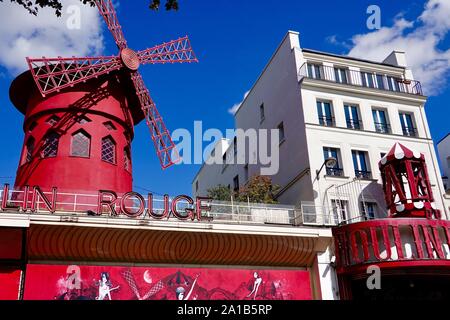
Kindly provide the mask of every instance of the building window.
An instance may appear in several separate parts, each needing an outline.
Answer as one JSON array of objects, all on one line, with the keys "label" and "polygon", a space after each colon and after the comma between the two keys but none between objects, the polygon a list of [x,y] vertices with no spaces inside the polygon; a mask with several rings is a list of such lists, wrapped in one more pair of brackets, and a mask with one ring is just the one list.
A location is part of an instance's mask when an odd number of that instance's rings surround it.
[{"label": "building window", "polygon": [[400,90],[400,86],[399,82],[402,81],[397,78],[391,76],[387,76],[387,81],[389,90],[392,91],[402,91]]},{"label": "building window", "polygon": [[417,131],[415,127],[414,126],[413,118],[412,114],[401,112],[399,113],[402,129],[403,135],[408,136],[414,137],[417,136]]},{"label": "building window", "polygon": [[34,150],[35,143],[35,139],[33,137],[29,137],[26,143],[26,150],[25,161],[28,163],[32,161]]},{"label": "building window", "polygon": [[367,152],[364,151],[352,150],[352,153],[353,163],[355,171],[355,175],[357,178],[366,179],[371,179],[371,173],[368,166],[369,161],[368,160],[368,156]]},{"label": "building window", "polygon": [[325,126],[334,126],[334,120],[332,115],[332,111],[331,104],[328,102],[321,101],[317,101],[317,110],[318,114],[319,124]]},{"label": "building window", "polygon": [[335,79],[337,83],[341,83],[346,84],[348,83],[347,77],[347,73],[346,69],[342,68],[336,68],[335,66],[334,70],[335,74]]},{"label": "building window", "polygon": [[373,74],[368,72],[361,72],[361,77],[362,85],[365,87],[374,88],[374,81]]},{"label": "building window", "polygon": [[239,175],[236,175],[233,179],[233,189],[235,192],[239,191]]},{"label": "building window", "polygon": [[322,70],[322,66],[318,64],[314,64],[308,63],[307,66],[308,72],[308,76],[309,78],[318,79],[323,79]]},{"label": "building window", "polygon": [[383,133],[390,133],[390,126],[388,123],[386,114],[384,110],[378,109],[373,109],[372,112],[374,122],[375,130],[376,132]]},{"label": "building window", "polygon": [[195,184],[196,193],[197,191],[198,193],[199,186],[198,179]]},{"label": "building window", "polygon": [[260,106],[260,121],[262,122],[265,118],[265,113],[264,104],[263,102]]},{"label": "building window", "polygon": [[116,164],[116,145],[112,137],[106,137],[102,139],[102,143],[101,158],[102,160],[112,164]]},{"label": "building window", "polygon": [[222,161],[223,165],[226,165],[227,163],[226,159],[227,161],[227,153],[226,150],[222,157]]},{"label": "building window", "polygon": [[77,123],[81,124],[85,124],[89,122],[91,122],[91,120],[85,116],[78,116],[76,119]]},{"label": "building window", "polygon": [[116,130],[116,128],[112,122],[110,121],[106,121],[108,122],[104,122],[103,124],[108,130],[113,131],[111,130]]},{"label": "building window", "polygon": [[376,215],[376,203],[370,202],[362,202],[361,205],[363,216],[364,216],[366,220],[370,220],[375,219]]},{"label": "building window", "polygon": [[376,73],[376,77],[377,87],[378,89],[385,90],[384,77],[383,75],[377,74]]},{"label": "building window", "polygon": [[237,137],[234,137],[233,142],[233,153],[235,157],[237,154]]},{"label": "building window", "polygon": [[359,117],[358,107],[353,105],[344,105],[344,108],[346,119],[347,128],[356,129],[358,130],[361,129],[361,121]]},{"label": "building window", "polygon": [[89,135],[88,135],[85,131],[81,130],[72,135],[71,144],[71,156],[88,158],[90,155],[90,144],[91,140]]},{"label": "building window", "polygon": [[50,126],[54,126],[56,124],[60,121],[60,118],[57,116],[54,115],[52,116],[51,117],[47,119],[46,123],[50,125]]},{"label": "building window", "polygon": [[282,121],[277,127],[277,128],[279,131],[279,143],[283,142],[285,140],[285,136],[284,125]]},{"label": "building window", "polygon": [[249,167],[247,163],[244,167],[244,175],[245,183],[248,182],[249,178]]},{"label": "building window", "polygon": [[131,171],[131,162],[130,149],[129,147],[125,147],[124,150],[124,169],[127,171]]},{"label": "building window", "polygon": [[51,132],[46,135],[46,136],[44,140],[44,144],[43,149],[41,155],[44,158],[55,157],[57,156],[59,140],[60,136],[55,132]]},{"label": "building window", "polygon": [[336,220],[340,221],[345,222],[349,219],[348,212],[348,201],[344,200],[333,199],[331,200],[332,208],[333,212]]},{"label": "building window", "polygon": [[38,122],[34,121],[30,124],[28,131],[31,132],[32,132],[37,125],[37,123]]},{"label": "building window", "polygon": [[340,153],[339,149],[335,148],[325,147],[323,148],[324,160],[324,161],[329,158],[335,158],[336,162],[334,166],[332,167],[326,167],[326,171],[327,175],[332,176],[343,176],[343,170],[341,166],[340,165]]}]

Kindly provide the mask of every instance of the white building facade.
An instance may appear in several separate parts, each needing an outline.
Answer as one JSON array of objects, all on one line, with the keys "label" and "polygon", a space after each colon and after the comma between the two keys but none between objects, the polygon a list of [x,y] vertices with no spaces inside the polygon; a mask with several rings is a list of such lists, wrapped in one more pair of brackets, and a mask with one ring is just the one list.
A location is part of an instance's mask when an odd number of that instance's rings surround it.
[{"label": "white building facade", "polygon": [[[350,223],[387,216],[378,163],[396,142],[424,154],[428,168],[431,185],[437,208],[441,210],[443,219],[448,219],[449,213],[443,196],[445,192],[424,108],[427,99],[406,63],[405,53],[394,51],[381,63],[330,54],[301,48],[298,32],[289,31],[235,114],[235,129],[279,129],[279,171],[271,176],[273,183],[281,186],[276,199],[282,204],[295,206],[302,214],[302,221],[324,227],[345,223]],[[226,164],[204,164],[193,180],[192,187],[193,195],[205,195],[209,189],[222,184],[234,190],[244,186],[250,177],[261,173],[262,164]],[[333,255],[331,249],[318,256],[319,273],[325,276],[320,280],[323,299],[337,298],[332,285],[333,272],[329,271]],[[212,154],[220,153],[224,160],[231,161],[236,158],[236,146],[240,144],[235,140],[220,140]],[[337,159],[332,166],[323,165],[328,158]]]},{"label": "white building facade", "polygon": [[[449,216],[442,197],[445,192],[424,108],[426,101],[419,82],[414,80],[412,72],[407,66],[404,52],[393,51],[382,63],[361,60],[301,48],[298,33],[289,31],[235,114],[236,129],[280,129],[279,158],[279,171],[270,178],[282,188],[276,197],[281,204],[302,206],[306,209],[328,214],[327,208],[340,207],[338,221],[359,219],[362,211],[367,217],[385,217],[384,202],[378,165],[379,160],[397,142],[425,155],[433,191],[438,208],[443,211],[444,218]],[[206,195],[207,190],[220,184],[236,189],[246,183],[251,176],[260,174],[261,164],[204,164],[193,181],[193,195]],[[216,147],[214,153],[220,152],[228,160],[234,157],[235,141],[222,140]],[[321,167],[327,157],[337,158],[334,168]],[[365,205],[347,198],[362,191]],[[321,168],[320,175],[315,174]]]},{"label": "white building facade", "polygon": [[445,192],[444,196],[444,200],[446,203],[447,208],[450,208],[450,178],[449,180],[450,174],[450,133],[449,133],[437,143],[437,147],[442,171],[442,178],[444,186]]}]

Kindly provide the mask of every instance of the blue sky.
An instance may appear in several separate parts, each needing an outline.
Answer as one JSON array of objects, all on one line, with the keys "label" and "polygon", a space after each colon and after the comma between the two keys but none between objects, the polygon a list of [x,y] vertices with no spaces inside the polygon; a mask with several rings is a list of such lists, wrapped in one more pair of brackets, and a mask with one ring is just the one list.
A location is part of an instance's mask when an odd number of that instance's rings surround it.
[{"label": "blue sky", "polygon": [[[422,35],[430,32],[436,36],[435,46],[425,62],[437,70],[431,76],[414,57],[415,63],[430,84],[441,79],[448,79],[450,60],[448,26],[431,26],[429,20],[419,18],[425,11],[424,7],[429,1],[402,1],[398,0],[374,1],[357,0],[347,1],[309,1],[287,0],[282,2],[274,0],[257,1],[219,0],[181,0],[179,12],[154,12],[147,9],[148,0],[121,1],[117,11],[129,46],[135,50],[142,49],[188,34],[200,63],[184,65],[141,66],[140,71],[169,129],[184,128],[192,131],[194,120],[202,120],[204,128],[218,128],[223,130],[234,127],[234,120],[228,109],[241,101],[244,93],[249,90],[287,31],[292,30],[299,31],[302,47],[343,54],[353,51],[358,56],[367,45],[367,41],[390,41],[395,44],[410,43],[405,40],[420,41]],[[132,150],[135,191],[151,190],[157,194],[168,193],[173,194],[191,193],[191,182],[200,165],[183,165],[161,170],[146,126],[143,122],[137,128]],[[0,59],[0,121],[4,134],[0,142],[3,153],[0,159],[0,182],[14,180],[3,177],[14,177],[23,140],[22,125],[23,116],[9,102],[8,90],[14,74],[17,70],[8,59]],[[437,141],[450,131],[448,104],[450,97],[450,87],[440,80],[439,89],[428,101],[426,109],[433,139]],[[378,39],[372,40],[363,35],[376,32],[366,29],[367,6],[377,4],[381,10],[381,25],[385,28]],[[94,50],[109,54],[117,54],[117,49],[102,21],[104,46],[97,46]],[[415,22],[407,28],[399,30],[393,27],[401,20]],[[445,14],[448,8],[427,8],[434,15]],[[0,4],[2,12],[8,15],[9,5]],[[362,35],[362,40],[355,42],[354,35]],[[447,0],[429,0],[437,5]],[[384,52],[370,52],[376,57]],[[0,55],[9,55],[4,50]],[[437,79],[432,78],[437,73]],[[25,56],[23,62],[25,68]]]}]

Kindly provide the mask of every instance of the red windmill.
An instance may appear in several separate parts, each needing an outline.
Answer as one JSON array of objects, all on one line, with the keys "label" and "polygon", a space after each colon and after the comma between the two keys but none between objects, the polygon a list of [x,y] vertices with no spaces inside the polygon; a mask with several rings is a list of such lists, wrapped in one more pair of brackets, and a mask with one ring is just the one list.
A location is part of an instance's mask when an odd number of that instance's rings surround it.
[{"label": "red windmill", "polygon": [[132,177],[131,142],[134,136],[134,126],[145,119],[150,130],[152,139],[162,168],[166,168],[174,164],[178,158],[174,143],[138,71],[140,64],[154,64],[198,62],[191,48],[189,38],[185,37],[144,50],[135,52],[128,47],[117,19],[111,0],[97,0],[96,4],[114,38],[120,53],[116,56],[72,58],[47,58],[35,59],[27,58],[29,69],[14,80],[10,88],[10,99],[19,111],[25,115],[23,127],[24,133],[24,141],[14,188],[24,190],[29,186],[39,185],[43,190],[50,190],[54,187],[67,192],[90,193],[100,190],[115,190],[119,195],[132,190]]},{"label": "red windmill", "polygon": [[187,36],[182,38],[147,49],[135,52],[128,47],[111,0],[96,0],[96,5],[104,19],[119,49],[119,55],[111,56],[71,58],[47,58],[35,59],[27,58],[29,68],[36,84],[43,97],[50,94],[100,76],[121,69],[127,71],[134,85],[139,102],[147,124],[150,130],[153,142],[163,170],[178,161],[178,155],[170,135],[146,87],[140,74],[137,70],[141,64],[154,64],[194,62],[199,62],[191,48],[190,42]]}]

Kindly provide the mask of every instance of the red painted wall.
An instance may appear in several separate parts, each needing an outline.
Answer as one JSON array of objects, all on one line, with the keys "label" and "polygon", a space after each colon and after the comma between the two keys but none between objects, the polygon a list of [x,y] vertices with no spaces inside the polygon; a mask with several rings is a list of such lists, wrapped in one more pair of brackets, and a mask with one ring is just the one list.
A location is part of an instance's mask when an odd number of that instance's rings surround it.
[{"label": "red painted wall", "polygon": [[22,256],[22,238],[23,232],[21,228],[12,228],[2,227],[0,230],[0,260],[20,260]]},{"label": "red painted wall", "polygon": [[[125,300],[142,299],[157,300],[166,299],[175,300],[181,297],[180,292],[184,292],[184,298],[202,300],[217,300],[221,299],[246,300],[269,300],[273,299],[294,300],[303,300],[312,299],[309,271],[300,270],[274,270],[248,269],[184,268],[126,267],[109,266],[27,265],[24,299],[28,300],[41,299],[98,299],[101,290],[99,284],[102,273],[107,272],[109,281],[106,286],[111,289],[110,294],[112,300]],[[256,291],[252,292],[257,278],[260,283]],[[258,278],[254,277],[256,271]],[[105,301],[110,297],[105,296]]]},{"label": "red painted wall", "polygon": [[6,268],[2,267],[0,270],[0,300],[16,300],[19,298],[20,282],[21,271],[13,268]]},{"label": "red painted wall", "polygon": [[[116,76],[111,75],[82,85],[78,85],[72,89],[43,98],[36,90],[28,100],[24,123],[25,136],[23,149],[16,178],[15,187],[19,189],[26,185],[39,185],[44,191],[48,191],[55,186],[62,191],[78,193],[95,192],[100,189],[114,190],[119,193],[131,191],[132,187],[131,169],[127,171],[124,167],[124,149],[131,144],[134,123],[123,89]],[[89,158],[71,156],[71,145],[72,135],[81,129],[90,135],[91,141]],[[40,158],[46,134],[52,130],[58,132],[61,136],[59,142],[57,156],[52,158]],[[116,144],[116,165],[101,160],[101,142],[103,137],[111,136]],[[31,136],[36,140],[32,161],[27,163],[25,144]],[[52,115],[62,119],[53,126],[46,122]],[[80,124],[75,120],[81,115],[87,117],[91,122]],[[116,130],[108,130],[104,123],[110,121],[114,126]]]}]

